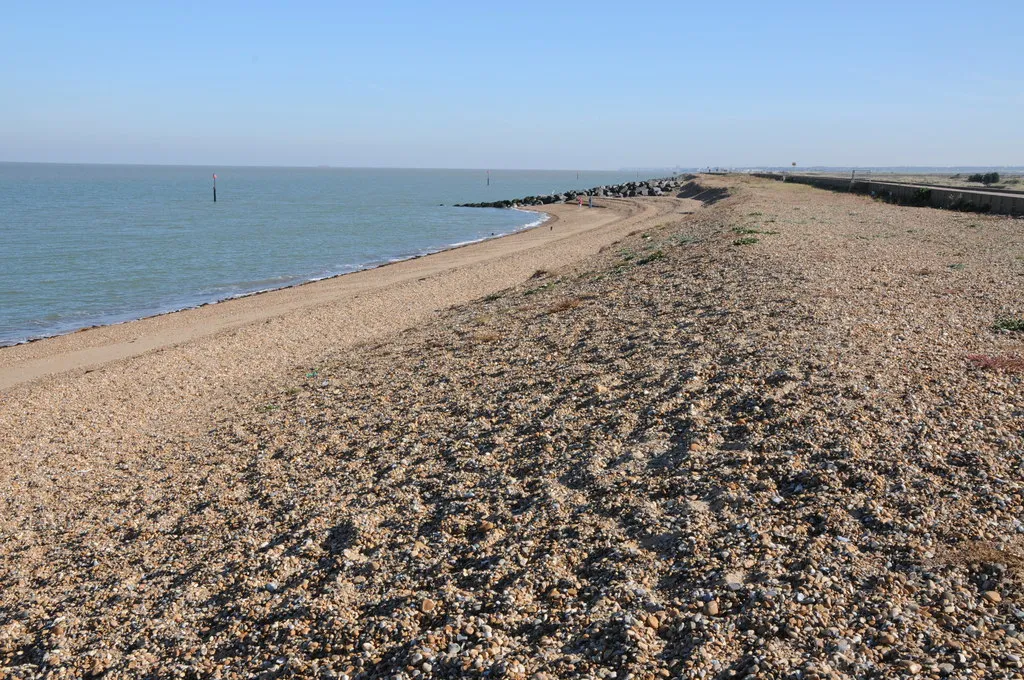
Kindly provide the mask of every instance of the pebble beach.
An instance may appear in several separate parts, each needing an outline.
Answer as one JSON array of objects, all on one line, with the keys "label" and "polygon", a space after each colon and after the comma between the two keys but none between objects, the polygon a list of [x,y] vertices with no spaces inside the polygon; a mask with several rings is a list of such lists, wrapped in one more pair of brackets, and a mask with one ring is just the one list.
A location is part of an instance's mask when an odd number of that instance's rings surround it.
[{"label": "pebble beach", "polygon": [[1024,662],[1024,220],[903,206],[796,184],[731,175],[702,176],[666,195],[595,199],[596,209],[544,204],[553,219],[531,231],[305,286],[0,350],[0,678],[588,678],[1020,678]]}]

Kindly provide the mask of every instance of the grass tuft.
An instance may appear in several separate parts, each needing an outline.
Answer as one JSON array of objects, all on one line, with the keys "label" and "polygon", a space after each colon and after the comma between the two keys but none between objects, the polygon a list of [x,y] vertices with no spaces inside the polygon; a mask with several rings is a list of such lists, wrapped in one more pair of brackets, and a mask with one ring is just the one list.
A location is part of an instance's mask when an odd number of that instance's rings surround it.
[{"label": "grass tuft", "polygon": [[649,254],[642,257],[636,261],[636,265],[642,265],[646,264],[662,259],[666,257],[665,253],[662,250],[658,249]]},{"label": "grass tuft", "polygon": [[775,235],[779,234],[780,232],[768,230],[763,230],[747,227],[738,227],[740,226],[731,228],[733,232],[741,235],[750,234]]},{"label": "grass tuft", "polygon": [[759,239],[755,237],[744,237],[746,238],[737,239],[733,241],[733,245],[742,246],[755,244],[759,242]]},{"label": "grass tuft", "polygon": [[481,331],[472,335],[472,340],[478,343],[491,343],[499,340],[503,337],[496,332],[490,331]]},{"label": "grass tuft", "polygon": [[996,321],[993,327],[997,330],[1000,330],[1016,332],[1024,332],[1024,318],[1012,319],[1014,318],[1004,318]]},{"label": "grass tuft", "polygon": [[1018,373],[1024,373],[1024,358],[1020,357],[1008,356],[968,355],[967,359],[976,367],[982,369]]},{"label": "grass tuft", "polygon": [[559,301],[550,306],[547,310],[547,314],[553,314],[570,310],[580,306],[581,302],[578,298],[568,298]]}]

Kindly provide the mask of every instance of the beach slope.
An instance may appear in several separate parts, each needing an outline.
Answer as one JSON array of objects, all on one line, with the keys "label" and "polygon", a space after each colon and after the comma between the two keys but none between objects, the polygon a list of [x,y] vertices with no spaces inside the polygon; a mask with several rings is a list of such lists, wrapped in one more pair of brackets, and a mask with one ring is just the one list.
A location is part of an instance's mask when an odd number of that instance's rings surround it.
[{"label": "beach slope", "polygon": [[[895,206],[802,186],[731,176],[701,179],[721,200],[707,207],[674,197],[603,201],[604,210],[555,209],[559,223],[514,237],[534,244],[499,256],[430,265],[427,258],[396,266],[423,269],[380,288],[353,288],[304,307],[312,286],[293,289],[297,307],[278,313],[260,297],[235,301],[259,317],[126,356],[5,387],[0,462],[0,676],[91,673],[113,677],[479,677],[538,678],[1019,676],[1021,668],[1024,466],[1024,338],[1014,322],[1023,318],[1024,242],[1019,220]],[[48,355],[28,345],[13,359],[0,352],[5,372]],[[70,337],[68,352],[103,345]],[[419,290],[436,278],[450,287]],[[193,312],[219,317],[218,305]]]}]

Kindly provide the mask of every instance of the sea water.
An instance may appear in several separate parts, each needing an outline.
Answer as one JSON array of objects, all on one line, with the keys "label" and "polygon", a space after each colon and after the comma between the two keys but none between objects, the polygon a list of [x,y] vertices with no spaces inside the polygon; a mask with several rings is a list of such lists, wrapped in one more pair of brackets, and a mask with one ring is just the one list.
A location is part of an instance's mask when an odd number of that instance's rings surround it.
[{"label": "sea water", "polygon": [[[635,173],[555,171],[498,171],[464,170],[142,166],[0,163],[0,347],[91,326],[116,323],[363,269],[522,229],[542,219],[538,214],[512,210],[457,208],[452,204],[501,200],[635,180]],[[217,202],[213,202],[213,172],[217,174]]]}]

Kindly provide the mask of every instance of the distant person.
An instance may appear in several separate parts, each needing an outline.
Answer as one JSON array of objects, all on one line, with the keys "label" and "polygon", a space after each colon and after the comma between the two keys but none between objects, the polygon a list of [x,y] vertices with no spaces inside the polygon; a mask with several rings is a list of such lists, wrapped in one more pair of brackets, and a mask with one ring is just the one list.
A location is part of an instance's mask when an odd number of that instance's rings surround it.
[{"label": "distant person", "polygon": [[582,208],[582,203],[583,199],[581,194],[579,197],[578,195],[578,204],[579,208]]},{"label": "distant person", "polygon": [[591,194],[588,198],[588,208],[593,208],[593,197]]}]

